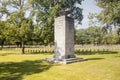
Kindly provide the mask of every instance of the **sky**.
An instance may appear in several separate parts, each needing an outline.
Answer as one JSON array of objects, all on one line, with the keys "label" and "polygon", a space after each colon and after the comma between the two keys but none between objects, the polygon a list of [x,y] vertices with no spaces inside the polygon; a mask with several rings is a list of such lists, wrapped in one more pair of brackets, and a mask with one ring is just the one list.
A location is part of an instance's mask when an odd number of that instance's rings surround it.
[{"label": "sky", "polygon": [[78,25],[77,24],[78,28],[82,29],[80,28],[88,28],[89,24],[89,20],[88,17],[89,13],[98,13],[102,10],[97,6],[96,7],[96,3],[95,0],[85,0],[81,3],[83,4],[80,6],[83,10],[83,14],[82,12],[83,16],[82,25]]}]

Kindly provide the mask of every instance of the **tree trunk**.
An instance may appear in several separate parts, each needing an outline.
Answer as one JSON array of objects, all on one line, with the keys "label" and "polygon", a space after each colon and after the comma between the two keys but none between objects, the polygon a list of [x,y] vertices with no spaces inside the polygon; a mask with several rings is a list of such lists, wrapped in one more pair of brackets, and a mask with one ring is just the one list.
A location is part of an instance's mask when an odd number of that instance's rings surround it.
[{"label": "tree trunk", "polygon": [[2,43],[1,48],[3,48],[3,44]]},{"label": "tree trunk", "polygon": [[3,46],[1,43],[1,48],[2,50]]},{"label": "tree trunk", "polygon": [[22,54],[26,53],[25,52],[24,41],[24,40],[23,38],[21,44]]},{"label": "tree trunk", "polygon": [[1,49],[2,49],[4,45],[4,41],[2,41],[1,44]]}]

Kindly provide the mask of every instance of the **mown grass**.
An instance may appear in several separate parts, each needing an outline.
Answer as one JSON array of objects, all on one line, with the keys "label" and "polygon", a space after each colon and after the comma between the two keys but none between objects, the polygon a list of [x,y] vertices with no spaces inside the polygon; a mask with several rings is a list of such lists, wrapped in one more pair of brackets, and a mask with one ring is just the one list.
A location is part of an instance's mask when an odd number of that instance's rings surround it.
[{"label": "mown grass", "polygon": [[50,58],[54,55],[50,54],[25,54],[23,55],[19,54],[19,49],[14,49],[10,50],[2,49],[4,50],[0,50],[0,80],[120,80],[120,52],[116,50],[114,54],[109,52],[106,54],[99,54],[99,52],[96,53],[98,54],[88,55],[82,55],[84,54],[78,55],[76,54],[77,57],[87,58],[87,61],[73,63],[71,64],[64,65],[49,63],[42,61],[42,59],[46,58]]}]

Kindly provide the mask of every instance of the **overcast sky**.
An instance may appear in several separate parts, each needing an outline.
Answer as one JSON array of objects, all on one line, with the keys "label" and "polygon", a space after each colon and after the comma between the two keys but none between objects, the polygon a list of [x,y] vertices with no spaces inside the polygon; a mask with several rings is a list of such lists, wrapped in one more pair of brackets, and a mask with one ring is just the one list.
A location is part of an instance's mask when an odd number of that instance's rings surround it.
[{"label": "overcast sky", "polygon": [[88,14],[91,13],[98,13],[102,10],[100,8],[96,6],[95,0],[84,0],[82,3],[81,8],[83,8],[83,17],[84,17],[82,21],[82,25],[78,25],[78,28],[87,28],[88,26],[88,22],[89,22],[88,18]]}]

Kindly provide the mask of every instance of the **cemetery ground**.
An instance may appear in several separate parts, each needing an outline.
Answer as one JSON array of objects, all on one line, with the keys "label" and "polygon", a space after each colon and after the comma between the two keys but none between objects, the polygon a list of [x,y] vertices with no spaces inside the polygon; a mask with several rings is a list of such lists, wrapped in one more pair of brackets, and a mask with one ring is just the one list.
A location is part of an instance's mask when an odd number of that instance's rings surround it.
[{"label": "cemetery ground", "polygon": [[102,45],[98,47],[94,46],[91,47],[87,46],[81,47],[83,46],[76,46],[76,56],[79,57],[86,58],[87,60],[82,62],[78,62],[70,64],[65,65],[61,64],[47,63],[49,62],[42,61],[42,59],[47,58],[51,58],[53,57],[53,53],[52,49],[44,48],[27,48],[26,50],[26,54],[21,55],[20,53],[20,49],[18,48],[5,48],[1,50],[0,51],[0,80],[120,80],[120,51],[119,46],[115,47],[117,46],[104,46],[104,49]]}]

